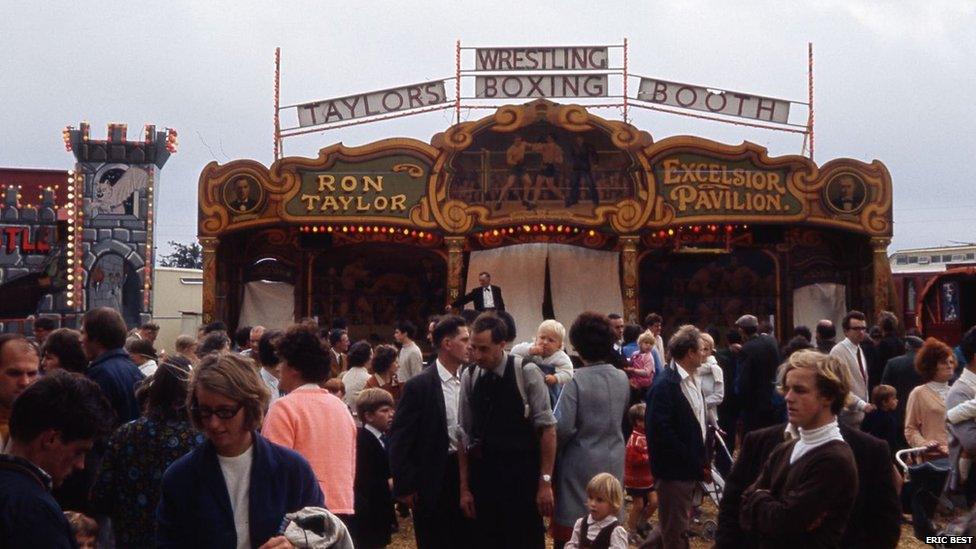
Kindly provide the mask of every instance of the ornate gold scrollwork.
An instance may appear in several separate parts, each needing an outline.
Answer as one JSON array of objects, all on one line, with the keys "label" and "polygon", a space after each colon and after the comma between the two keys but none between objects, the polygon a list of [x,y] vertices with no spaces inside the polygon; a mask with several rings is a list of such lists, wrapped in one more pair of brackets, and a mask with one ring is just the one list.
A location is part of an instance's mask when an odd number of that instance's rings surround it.
[{"label": "ornate gold scrollwork", "polygon": [[406,172],[411,177],[417,179],[424,177],[424,169],[419,165],[408,163],[402,163],[400,164],[396,164],[391,167],[394,172]]}]

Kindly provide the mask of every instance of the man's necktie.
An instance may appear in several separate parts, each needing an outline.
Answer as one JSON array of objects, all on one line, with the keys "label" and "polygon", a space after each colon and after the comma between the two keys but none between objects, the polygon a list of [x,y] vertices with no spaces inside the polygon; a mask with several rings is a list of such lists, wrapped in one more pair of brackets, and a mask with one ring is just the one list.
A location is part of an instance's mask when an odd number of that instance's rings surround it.
[{"label": "man's necktie", "polygon": [[864,366],[860,347],[856,347],[855,353],[857,357],[857,362],[866,387],[868,383],[867,375]]}]

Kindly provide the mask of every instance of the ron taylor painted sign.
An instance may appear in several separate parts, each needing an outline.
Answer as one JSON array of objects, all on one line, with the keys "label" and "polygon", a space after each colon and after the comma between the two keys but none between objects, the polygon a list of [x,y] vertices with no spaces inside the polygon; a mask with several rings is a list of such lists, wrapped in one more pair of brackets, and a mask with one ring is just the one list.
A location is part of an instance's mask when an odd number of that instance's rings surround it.
[{"label": "ron taylor painted sign", "polygon": [[396,154],[358,162],[340,160],[327,170],[298,170],[301,182],[297,193],[288,199],[285,206],[286,213],[295,217],[322,217],[409,218],[410,210],[424,197],[426,180],[430,167],[412,155]]},{"label": "ron taylor painted sign", "polygon": [[788,125],[791,101],[783,100],[730,91],[641,77],[637,97],[640,101],[716,114],[764,121]]},{"label": "ron taylor painted sign", "polygon": [[447,99],[444,81],[439,80],[384,90],[302,104],[297,106],[299,126],[303,128],[392,113],[445,104]]}]

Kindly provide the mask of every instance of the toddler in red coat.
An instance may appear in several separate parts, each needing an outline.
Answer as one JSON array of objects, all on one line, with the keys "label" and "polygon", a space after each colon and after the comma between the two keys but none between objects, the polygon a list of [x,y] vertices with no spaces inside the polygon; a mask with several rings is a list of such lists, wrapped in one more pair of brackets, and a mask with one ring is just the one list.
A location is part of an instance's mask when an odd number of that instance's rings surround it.
[{"label": "toddler in red coat", "polygon": [[628,414],[633,429],[626,445],[624,485],[626,492],[632,499],[631,505],[627,520],[627,530],[633,535],[644,537],[649,529],[647,520],[657,509],[657,497],[654,491],[654,480],[650,467],[650,459],[645,432],[644,420],[646,407],[645,403],[639,403],[630,407]]}]

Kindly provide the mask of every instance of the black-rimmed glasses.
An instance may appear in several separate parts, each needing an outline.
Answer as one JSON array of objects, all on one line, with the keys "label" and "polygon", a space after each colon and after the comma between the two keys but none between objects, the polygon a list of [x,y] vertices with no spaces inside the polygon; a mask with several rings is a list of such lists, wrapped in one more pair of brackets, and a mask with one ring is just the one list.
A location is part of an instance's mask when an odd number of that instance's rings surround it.
[{"label": "black-rimmed glasses", "polygon": [[218,418],[226,420],[235,417],[243,407],[243,404],[239,404],[234,407],[223,407],[212,409],[207,407],[195,406],[191,407],[191,413],[201,419],[208,419],[212,416],[216,415]]}]

